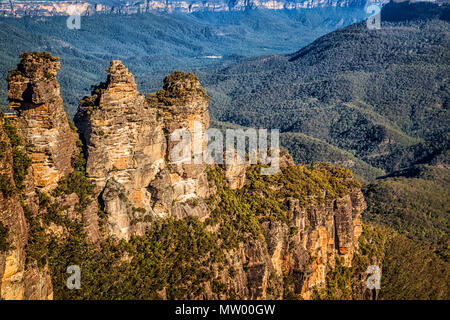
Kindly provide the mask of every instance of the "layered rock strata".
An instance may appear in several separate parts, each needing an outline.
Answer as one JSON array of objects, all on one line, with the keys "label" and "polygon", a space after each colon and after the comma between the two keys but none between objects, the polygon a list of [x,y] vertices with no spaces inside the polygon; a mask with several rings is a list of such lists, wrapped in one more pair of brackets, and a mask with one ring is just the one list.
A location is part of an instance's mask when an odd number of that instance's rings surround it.
[{"label": "layered rock strata", "polygon": [[13,176],[13,151],[8,137],[3,129],[4,119],[0,117],[0,186],[1,190],[0,195],[0,223],[3,231],[0,235],[7,244],[6,248],[0,246],[0,298],[7,300],[15,300],[30,299],[37,300],[53,298],[53,289],[47,265],[40,268],[36,265],[31,263],[27,263],[27,253],[26,249],[28,240],[29,227],[26,220],[24,211],[28,210],[27,214],[35,217],[39,209],[38,202],[34,190],[35,187],[32,175],[33,168],[29,167],[27,176],[23,184],[23,201],[16,192],[16,187]]},{"label": "layered rock strata", "polygon": [[56,76],[60,66],[58,59],[46,53],[24,53],[21,60],[16,69],[10,71],[8,75],[8,98],[10,102],[10,107],[17,112],[17,117],[14,122],[25,142],[27,151],[32,160],[34,182],[37,188],[48,191],[56,187],[59,180],[73,171],[72,160],[79,153],[76,145],[77,135],[70,127],[63,105],[63,101],[60,92],[60,86]]},{"label": "layered rock strata", "polygon": [[209,115],[207,110],[208,98],[194,75],[177,72],[165,78],[164,88],[147,100],[138,90],[133,76],[120,61],[112,61],[107,71],[108,77],[106,82],[94,87],[91,97],[85,97],[80,103],[75,120],[84,143],[87,160],[86,171],[87,175],[96,185],[103,209],[107,216],[109,234],[119,238],[127,239],[133,234],[141,234],[154,218],[170,215],[178,217],[189,215],[203,216],[207,214],[206,207],[203,203],[193,210],[185,203],[190,199],[202,202],[208,193],[208,186],[204,164],[188,164],[172,159],[173,149],[177,143],[172,137],[175,130],[184,130],[190,135],[192,151],[195,145],[199,145],[201,155],[206,144],[201,141],[193,141],[198,136],[201,140],[209,124]]}]

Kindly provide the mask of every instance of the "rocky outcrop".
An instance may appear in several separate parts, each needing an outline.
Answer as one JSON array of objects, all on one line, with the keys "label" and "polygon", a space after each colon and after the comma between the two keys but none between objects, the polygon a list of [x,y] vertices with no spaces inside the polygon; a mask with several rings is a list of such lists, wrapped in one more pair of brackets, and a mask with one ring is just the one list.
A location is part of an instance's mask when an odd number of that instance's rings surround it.
[{"label": "rocky outcrop", "polygon": [[60,92],[60,86],[56,76],[60,66],[58,59],[46,53],[35,53],[20,54],[22,59],[15,70],[11,70],[8,75],[8,98],[10,102],[10,107],[16,111],[18,115],[14,122],[25,142],[27,151],[32,160],[34,182],[37,187],[47,191],[55,188],[59,180],[73,171],[71,162],[78,152],[76,145],[77,135],[71,129],[63,106],[63,102]]},{"label": "rocky outcrop", "polygon": [[[304,299],[311,298],[312,289],[324,284],[328,272],[332,270],[338,261],[346,267],[351,267],[353,256],[358,248],[358,240],[362,230],[361,214],[367,208],[360,190],[353,190],[350,194],[332,201],[328,201],[323,204],[315,204],[307,206],[300,206],[298,200],[292,198],[289,203],[289,212],[299,232],[299,236],[297,246],[302,250],[294,252],[293,260],[301,261],[302,254],[295,257],[295,253],[302,252],[307,255],[310,260],[307,270],[304,266],[293,264],[292,269],[292,274],[303,273],[301,285],[298,289]],[[272,260],[277,265],[276,261],[289,261],[289,254],[283,256],[282,252],[289,252],[282,242],[277,242]]]},{"label": "rocky outcrop", "polygon": [[6,240],[8,244],[8,249],[3,248],[3,252],[0,251],[0,280],[1,278],[0,297],[6,299],[24,299],[24,288],[23,284],[25,265],[25,247],[28,234],[24,213],[19,199],[14,190],[13,172],[12,163],[12,152],[8,137],[3,129],[4,120],[0,118],[0,178],[1,182],[0,203],[0,223],[7,228],[0,237],[3,236]]},{"label": "rocky outcrop", "polygon": [[[228,1],[224,0],[214,1],[200,1],[196,0],[178,1],[157,1],[153,0],[135,1],[123,1],[119,4],[110,5],[97,3],[93,1],[14,1],[0,0],[0,16],[11,16],[20,17],[29,15],[34,16],[44,16],[67,15],[73,14],[77,10],[82,15],[105,14],[134,14],[150,12],[182,12],[189,13],[206,11],[211,12],[241,11],[251,9],[281,10],[286,9],[290,10],[297,9],[325,7],[344,7],[361,6],[365,5],[367,1],[357,0],[299,0],[291,1],[283,0],[275,1],[271,0],[235,1]],[[380,4],[388,2],[390,0],[371,0],[370,3]]]},{"label": "rocky outcrop", "polygon": [[310,299],[314,298],[315,291],[326,285],[326,275],[335,268],[337,263],[351,268],[353,256],[358,252],[358,240],[362,230],[361,214],[366,207],[362,194],[358,188],[344,197],[322,203],[313,203],[306,206],[300,204],[298,199],[289,199],[289,223],[278,220],[264,222],[260,223],[264,239],[253,239],[241,245],[239,250],[231,250],[228,254],[227,265],[232,266],[234,276],[230,279],[226,271],[221,277],[221,281],[226,284],[231,292],[238,292],[238,296],[253,299],[278,299],[295,298]]},{"label": "rocky outcrop", "polygon": [[[188,201],[201,201],[209,196],[209,189],[206,171],[207,167],[203,157],[207,144],[205,133],[209,126],[208,97],[204,88],[201,87],[198,78],[191,73],[187,74],[181,71],[176,71],[164,79],[163,89],[158,91],[156,95],[149,96],[149,103],[157,107],[164,125],[163,129],[167,142],[167,148],[165,156],[168,164],[166,175],[173,190],[172,200],[176,203],[172,207],[170,203],[160,203],[163,208],[163,212],[171,211],[174,216],[182,217],[190,214],[186,211],[187,207],[180,205]],[[203,217],[207,215],[206,210],[202,210],[198,214]],[[155,191],[160,192],[154,183]]]},{"label": "rocky outcrop", "polygon": [[[209,127],[208,100],[205,91],[200,85],[197,76],[180,72],[175,72],[164,80],[164,88],[147,100],[138,90],[133,76],[120,61],[112,61],[109,69],[107,81],[95,87],[90,97],[85,97],[80,103],[78,111],[74,119],[84,143],[87,161],[86,170],[87,175],[96,185],[101,205],[107,216],[107,232],[115,237],[128,239],[131,234],[142,234],[153,218],[170,215],[180,217],[188,215],[206,216],[207,212],[202,199],[209,195],[205,164],[188,164],[172,159],[172,152],[177,143],[172,137],[176,130],[185,130],[190,136],[192,148],[199,142],[201,156],[207,144],[193,139],[203,139],[204,131]],[[186,201],[194,200],[201,203],[192,210]]]},{"label": "rocky outcrop", "polygon": [[86,168],[87,176],[95,183],[104,209],[108,215],[108,224],[109,233],[119,238],[128,238],[133,221],[140,221],[133,228],[143,231],[144,220],[148,220],[145,215],[152,215],[152,200],[149,185],[165,165],[165,156],[166,142],[162,128],[162,123],[157,121],[157,110],[149,106],[144,96],[138,92],[134,77],[120,61],[112,61],[108,70],[108,80],[95,88],[91,97],[87,97],[80,102],[79,110],[74,120],[79,129],[81,137],[84,143],[87,161]]}]

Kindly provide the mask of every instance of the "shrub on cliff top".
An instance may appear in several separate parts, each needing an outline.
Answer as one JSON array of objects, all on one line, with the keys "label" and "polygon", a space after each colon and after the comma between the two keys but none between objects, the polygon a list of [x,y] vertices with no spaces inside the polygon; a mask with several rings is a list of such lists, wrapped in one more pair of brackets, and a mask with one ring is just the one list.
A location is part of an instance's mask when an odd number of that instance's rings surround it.
[{"label": "shrub on cliff top", "polygon": [[163,89],[158,90],[155,94],[149,94],[148,99],[150,104],[158,106],[170,106],[183,104],[188,102],[190,97],[198,96],[209,99],[205,89],[200,84],[198,77],[191,72],[186,74],[184,71],[175,71],[164,78],[164,82]]},{"label": "shrub on cliff top", "polygon": [[24,59],[31,57],[31,58],[38,59],[46,60],[51,61],[58,61],[59,59],[59,57],[55,57],[49,52],[39,52],[35,51],[37,52],[24,52],[20,54],[19,53],[19,58]]}]

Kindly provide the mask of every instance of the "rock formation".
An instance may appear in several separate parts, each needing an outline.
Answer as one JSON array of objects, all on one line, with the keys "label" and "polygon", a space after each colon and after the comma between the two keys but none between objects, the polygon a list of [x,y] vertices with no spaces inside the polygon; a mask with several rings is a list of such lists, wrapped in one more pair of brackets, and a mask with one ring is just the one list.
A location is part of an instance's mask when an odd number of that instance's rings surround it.
[{"label": "rock formation", "polygon": [[[214,277],[203,284],[203,293],[189,298],[229,298],[278,299],[287,297],[290,291],[295,297],[312,298],[315,289],[324,285],[327,273],[338,263],[349,267],[358,248],[358,239],[362,231],[361,216],[365,203],[357,183],[348,171],[333,167],[296,166],[288,153],[280,152],[280,173],[264,177],[253,166],[235,161],[219,166],[203,157],[207,144],[205,133],[209,126],[208,97],[195,75],[177,71],[166,77],[162,89],[146,97],[139,93],[133,76],[120,61],[113,60],[108,68],[106,81],[93,87],[91,96],[81,99],[75,120],[83,147],[84,158],[73,158],[78,152],[75,131],[71,130],[63,109],[56,74],[59,64],[50,54],[23,54],[21,63],[9,76],[9,96],[11,105],[19,115],[8,122],[17,126],[17,139],[3,133],[4,120],[0,120],[0,187],[0,296],[6,299],[50,299],[54,293],[62,292],[60,279],[52,285],[47,257],[41,256],[49,237],[65,239],[74,225],[83,224],[89,241],[100,247],[103,241],[128,240],[133,236],[142,236],[158,222],[168,219],[196,219],[218,240],[224,258],[209,267]],[[213,287],[218,282],[226,288],[225,293],[217,293]],[[125,255],[119,259],[126,262],[133,258]],[[227,245],[227,234],[235,239]],[[160,298],[168,298],[162,289]],[[101,235],[98,220],[104,228]],[[61,277],[60,271],[51,277]],[[15,140],[24,140],[23,146]]]},{"label": "rock formation", "polygon": [[10,71],[8,77],[8,98],[10,102],[10,107],[16,111],[18,115],[15,124],[25,141],[26,149],[32,160],[34,182],[37,187],[47,191],[55,188],[58,182],[62,177],[66,176],[73,170],[71,162],[78,152],[76,145],[77,136],[71,129],[64,109],[58,81],[55,76],[60,67],[59,60],[46,53],[25,53],[21,55],[22,59],[15,70]]},{"label": "rock formation", "polygon": [[[341,198],[321,204],[315,204],[305,207],[299,205],[298,200],[291,199],[289,205],[289,212],[292,216],[295,225],[299,231],[299,244],[301,248],[307,252],[312,262],[305,274],[304,280],[300,291],[304,299],[311,297],[312,289],[325,283],[326,275],[335,265],[339,261],[345,266],[350,267],[354,254],[358,248],[358,240],[362,230],[362,225],[361,214],[366,208],[363,196],[360,190],[353,190],[351,193]],[[278,252],[283,252],[283,245],[278,243],[272,259],[279,260],[281,254]],[[294,265],[292,270],[295,275],[299,271],[298,266]]]},{"label": "rock formation", "polygon": [[[152,218],[169,215],[183,216],[188,209],[183,203],[192,198],[205,198],[208,192],[206,174],[204,165],[174,163],[170,156],[175,143],[171,137],[176,129],[185,129],[192,133],[192,145],[196,144],[193,140],[197,135],[201,137],[209,125],[208,102],[206,94],[195,76],[181,72],[176,72],[165,79],[164,89],[160,91],[148,101],[138,90],[133,76],[120,61],[112,61],[108,73],[107,81],[95,87],[91,97],[86,97],[81,101],[75,119],[84,143],[87,161],[86,170],[87,175],[96,185],[103,209],[107,215],[109,233],[115,237],[128,239],[131,234],[142,234]],[[202,209],[192,215],[206,215],[205,207]],[[200,123],[200,132],[195,133],[194,123]],[[200,141],[201,153],[206,145]]]}]

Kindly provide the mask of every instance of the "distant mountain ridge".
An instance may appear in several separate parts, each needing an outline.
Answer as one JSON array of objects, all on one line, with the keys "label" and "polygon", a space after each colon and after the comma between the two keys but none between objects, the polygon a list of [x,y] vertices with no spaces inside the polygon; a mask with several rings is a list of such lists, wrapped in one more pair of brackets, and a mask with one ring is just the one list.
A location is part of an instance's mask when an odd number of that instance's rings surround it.
[{"label": "distant mountain ridge", "polygon": [[121,60],[129,66],[143,92],[150,92],[159,87],[164,76],[174,70],[193,71],[213,65],[226,65],[246,57],[268,54],[292,52],[312,42],[318,37],[336,29],[363,20],[367,15],[362,8],[316,8],[305,10],[254,10],[230,12],[216,12],[176,13],[170,14],[161,12],[127,15],[101,14],[82,17],[81,30],[71,30],[66,27],[67,16],[9,18],[0,18],[0,38],[3,45],[0,49],[0,106],[6,106],[6,72],[18,63],[17,56],[22,51],[45,51],[52,52],[61,58],[62,66],[60,76],[61,88],[66,110],[72,117],[82,96],[90,93],[90,85],[100,81],[106,65],[113,59]]},{"label": "distant mountain ridge", "polygon": [[17,17],[30,16],[44,16],[67,15],[73,13],[74,7],[78,8],[82,15],[105,14],[132,14],[153,12],[157,11],[164,12],[183,12],[187,13],[200,12],[213,12],[242,11],[250,9],[266,9],[270,10],[314,8],[323,7],[346,7],[363,6],[367,3],[383,4],[389,0],[283,0],[209,0],[205,1],[197,0],[192,0],[176,1],[170,0],[166,1],[160,0],[135,0],[131,1],[113,0],[96,0],[70,1],[59,0],[55,1],[47,0],[38,1],[22,0],[18,1],[8,0],[0,0],[0,16],[8,17],[13,16]]}]

